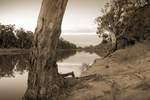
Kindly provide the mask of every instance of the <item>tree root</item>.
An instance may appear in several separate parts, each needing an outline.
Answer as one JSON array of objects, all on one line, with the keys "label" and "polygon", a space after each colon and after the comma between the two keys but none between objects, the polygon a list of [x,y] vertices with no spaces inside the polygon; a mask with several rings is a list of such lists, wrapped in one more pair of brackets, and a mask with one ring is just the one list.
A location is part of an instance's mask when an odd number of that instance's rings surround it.
[{"label": "tree root", "polygon": [[109,56],[117,50],[117,45],[116,45],[112,47],[109,51],[103,58],[105,58]]}]

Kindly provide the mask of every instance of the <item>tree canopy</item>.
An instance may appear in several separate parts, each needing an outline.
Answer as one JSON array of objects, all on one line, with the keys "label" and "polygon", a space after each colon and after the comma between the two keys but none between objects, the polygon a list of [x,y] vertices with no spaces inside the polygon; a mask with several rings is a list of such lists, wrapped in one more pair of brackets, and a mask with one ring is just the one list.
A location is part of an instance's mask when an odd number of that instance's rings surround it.
[{"label": "tree canopy", "polygon": [[13,48],[11,47],[18,48],[24,48],[28,49],[32,46],[33,36],[33,32],[29,31],[26,31],[26,30],[22,28],[18,29],[15,29],[15,25],[10,25],[12,24],[6,25],[0,24],[0,48]]},{"label": "tree canopy", "polygon": [[[110,38],[111,42],[117,42],[114,44],[118,47],[116,48],[124,48],[124,43],[126,47],[126,45],[133,44],[140,41],[145,39],[150,36],[150,30],[149,32],[150,26],[145,23],[150,23],[150,19],[148,16],[149,13],[150,15],[150,0],[111,0],[110,3],[108,3],[106,4],[104,9],[102,9],[102,15],[96,18],[96,20],[95,20],[98,26],[97,29],[97,34],[101,37],[103,37],[104,34],[109,34],[107,38]],[[124,41],[123,42],[121,45],[121,47],[119,47],[120,41]],[[119,44],[118,42],[119,40]]]}]

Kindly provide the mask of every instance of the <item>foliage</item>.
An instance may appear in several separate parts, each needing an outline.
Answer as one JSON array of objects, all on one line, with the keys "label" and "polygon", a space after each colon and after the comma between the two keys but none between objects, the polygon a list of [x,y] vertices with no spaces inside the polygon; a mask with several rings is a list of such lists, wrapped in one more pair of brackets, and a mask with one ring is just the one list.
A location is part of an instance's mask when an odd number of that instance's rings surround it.
[{"label": "foliage", "polygon": [[[108,38],[111,38],[111,34],[114,33],[118,42],[117,45],[120,44],[121,44],[121,46],[124,44],[126,45],[133,44],[141,39],[146,39],[144,38],[139,38],[144,36],[143,35],[148,34],[146,33],[142,33],[143,31],[139,33],[138,32],[137,30],[135,31],[132,30],[139,29],[140,26],[141,25],[145,26],[146,20],[141,18],[145,15],[142,15],[143,13],[143,11],[140,11],[138,15],[138,11],[143,7],[143,8],[150,5],[150,0],[111,0],[111,2],[106,4],[104,9],[102,9],[102,15],[97,18],[95,20],[98,26],[97,29],[97,34],[101,37],[106,40],[106,39],[106,37],[103,37],[104,33],[105,34],[108,34]],[[122,45],[120,41],[124,41],[122,43]],[[137,26],[135,29],[134,25]],[[121,47],[121,49],[122,48],[125,46]],[[147,18],[149,18],[148,15]],[[150,35],[150,34],[148,35],[149,37]],[[141,12],[142,14],[140,14]],[[107,40],[110,40],[108,39]]]},{"label": "foliage", "polygon": [[[21,48],[30,49],[32,47],[33,39],[33,32],[29,31],[26,31],[26,30],[22,28],[18,29],[15,29],[15,25],[4,25],[0,24],[0,48],[13,48],[11,47],[17,48]],[[60,38],[58,44],[58,49],[76,49],[76,45],[67,41],[62,38]]]},{"label": "foliage", "polygon": [[71,43],[70,42],[65,40],[62,38],[60,38],[58,42],[58,46],[57,49],[76,49],[77,48],[75,44]]},{"label": "foliage", "polygon": [[16,35],[18,39],[20,49],[21,48],[25,48],[30,49],[28,48],[32,47],[33,35],[34,34],[30,31],[26,31],[22,28],[16,30]]},{"label": "foliage", "polygon": [[84,50],[87,52],[91,53],[95,53],[100,56],[102,57],[106,55],[112,47],[112,44],[109,42],[105,43],[101,43],[95,46],[90,46],[85,48]]},{"label": "foliage", "polygon": [[22,28],[15,30],[15,25],[4,25],[0,24],[0,48],[9,48],[13,47],[18,48],[25,48],[29,49],[32,45],[33,36],[33,32],[29,31],[26,31]]},{"label": "foliage", "polygon": [[17,39],[14,34],[13,31],[14,33],[14,25],[1,25],[0,23],[0,29],[1,27],[0,31],[1,29],[0,34],[0,47],[7,48],[12,47],[10,46],[15,46],[15,41],[17,41]]}]

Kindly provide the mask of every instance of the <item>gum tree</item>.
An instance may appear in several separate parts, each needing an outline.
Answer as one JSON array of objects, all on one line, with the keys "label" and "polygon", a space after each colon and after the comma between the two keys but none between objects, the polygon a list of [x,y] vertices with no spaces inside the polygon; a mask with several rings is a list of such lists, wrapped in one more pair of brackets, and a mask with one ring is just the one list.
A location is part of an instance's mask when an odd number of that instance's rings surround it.
[{"label": "gum tree", "polygon": [[[98,33],[101,38],[105,33],[109,33],[110,38],[113,46],[112,52],[116,50],[117,48],[117,42],[118,40],[121,36],[130,34],[130,32],[127,32],[127,31],[131,25],[135,15],[136,11],[141,7],[145,5],[150,4],[150,0],[111,0],[109,1],[111,2],[106,4],[104,9],[102,9],[102,15],[97,18],[96,17],[96,22],[98,26],[97,31],[97,35]],[[127,37],[126,39],[128,40]]]},{"label": "gum tree", "polygon": [[57,67],[55,53],[56,55],[55,48],[56,50],[58,40],[61,33],[61,25],[63,17],[66,7],[68,0],[43,0],[37,23],[37,25],[34,36],[34,41],[32,50],[30,56],[29,74],[28,79],[28,87],[24,96],[24,99],[27,100],[48,100],[55,99],[61,88],[64,84],[64,82],[60,75],[59,75]]}]

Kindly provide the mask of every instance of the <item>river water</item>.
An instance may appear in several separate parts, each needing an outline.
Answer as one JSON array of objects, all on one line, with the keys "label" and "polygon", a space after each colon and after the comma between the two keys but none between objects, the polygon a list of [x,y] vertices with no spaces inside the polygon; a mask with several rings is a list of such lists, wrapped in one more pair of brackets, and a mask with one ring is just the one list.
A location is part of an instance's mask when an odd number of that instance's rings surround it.
[{"label": "river water", "polygon": [[[27,87],[28,69],[28,59],[29,55],[27,54],[23,54],[25,55],[1,55],[0,58],[0,100],[21,100],[25,92]],[[71,51],[73,52],[68,51],[64,51],[62,52],[58,52],[59,57],[58,55],[57,59],[58,69],[59,73],[66,73],[71,72],[73,71],[76,77],[79,77],[81,73],[84,69],[85,65],[91,65],[96,58],[100,58],[97,54],[93,53],[81,52]]]}]

